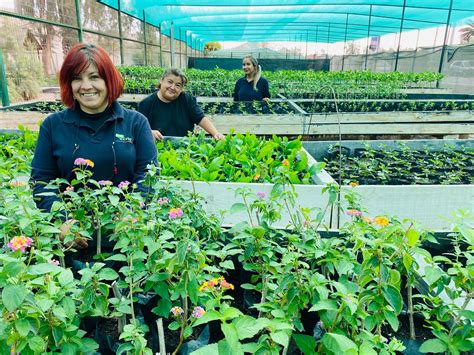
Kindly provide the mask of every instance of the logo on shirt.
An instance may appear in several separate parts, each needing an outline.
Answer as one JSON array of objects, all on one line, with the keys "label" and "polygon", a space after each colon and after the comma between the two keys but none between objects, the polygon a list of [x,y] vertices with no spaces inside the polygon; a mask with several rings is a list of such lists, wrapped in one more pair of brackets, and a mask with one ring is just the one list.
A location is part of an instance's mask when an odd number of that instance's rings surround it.
[{"label": "logo on shirt", "polygon": [[131,137],[126,137],[126,136],[122,134],[116,133],[116,140],[120,142],[127,143],[133,143],[133,138]]}]

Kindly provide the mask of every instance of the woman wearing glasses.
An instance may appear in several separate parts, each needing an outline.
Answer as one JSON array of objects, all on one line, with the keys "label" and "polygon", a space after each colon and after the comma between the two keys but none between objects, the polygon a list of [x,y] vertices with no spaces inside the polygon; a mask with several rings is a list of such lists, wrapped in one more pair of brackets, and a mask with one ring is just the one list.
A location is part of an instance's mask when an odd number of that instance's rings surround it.
[{"label": "woman wearing glasses", "polygon": [[165,136],[174,136],[183,137],[194,130],[195,125],[199,125],[202,128],[215,139],[224,139],[223,135],[219,133],[212,123],[205,115],[193,96],[184,90],[185,86],[187,82],[187,78],[181,70],[174,68],[170,68],[165,71],[160,80],[157,92],[152,94],[139,103],[138,111],[147,117],[148,119],[155,139],[160,140]]}]

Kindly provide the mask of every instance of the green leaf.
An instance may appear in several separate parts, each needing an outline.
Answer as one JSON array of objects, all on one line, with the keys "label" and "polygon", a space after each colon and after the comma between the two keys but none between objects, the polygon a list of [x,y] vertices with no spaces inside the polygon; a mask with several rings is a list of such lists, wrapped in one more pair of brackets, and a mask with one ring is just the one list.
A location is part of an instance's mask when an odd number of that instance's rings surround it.
[{"label": "green leaf", "polygon": [[377,355],[377,353],[373,348],[371,344],[367,342],[363,342],[359,349],[359,355]]},{"label": "green leaf", "polygon": [[122,254],[116,254],[111,256],[106,259],[108,261],[117,261],[126,262],[127,260],[126,256]]},{"label": "green leaf", "polygon": [[241,311],[236,308],[232,307],[230,307],[226,309],[225,310],[223,313],[223,319],[226,320],[227,320],[239,317],[239,316],[243,315]]},{"label": "green leaf", "polygon": [[2,300],[4,304],[8,311],[12,312],[16,310],[23,302],[27,294],[26,288],[22,285],[7,285],[2,292]]},{"label": "green leaf", "polygon": [[350,339],[343,335],[332,333],[326,333],[323,337],[323,343],[326,348],[327,349],[335,354],[356,355],[358,354],[358,348],[356,344]]},{"label": "green leaf", "polygon": [[413,258],[410,254],[406,253],[405,253],[403,257],[403,263],[407,271],[411,270],[411,267],[413,263]]},{"label": "green leaf", "polygon": [[398,330],[399,326],[399,322],[397,316],[394,312],[388,310],[384,310],[383,314],[390,325],[395,332]]},{"label": "green leaf", "polygon": [[237,330],[238,336],[240,340],[251,338],[257,334],[261,330],[265,327],[265,324],[259,322],[254,318],[250,316],[240,316],[242,317],[235,318],[232,322]]},{"label": "green leaf", "polygon": [[420,237],[420,233],[417,231],[413,229],[410,229],[407,233],[408,245],[411,247],[415,246],[417,243]]},{"label": "green leaf", "polygon": [[428,265],[425,269],[425,279],[428,281],[429,285],[432,285],[441,278],[444,274],[442,270],[439,267],[435,266]]},{"label": "green leaf", "polygon": [[81,338],[81,342],[80,346],[81,346],[80,350],[84,353],[88,353],[93,352],[99,348],[99,346],[93,339],[87,338],[83,338],[82,340]]},{"label": "green leaf", "polygon": [[22,337],[26,337],[30,331],[31,330],[31,326],[29,321],[26,319],[17,319],[19,320],[15,321],[15,327],[17,331],[20,335]]},{"label": "green leaf", "polygon": [[295,342],[298,347],[303,353],[305,355],[310,355],[315,354],[316,342],[313,336],[306,335],[300,334],[293,334],[292,336],[295,341]]},{"label": "green leaf", "polygon": [[419,352],[426,353],[430,352],[435,353],[439,353],[444,352],[448,349],[447,348],[446,344],[439,339],[431,339],[426,341],[420,346],[419,351]]},{"label": "green leaf", "polygon": [[61,272],[64,269],[62,269],[58,266],[48,263],[43,263],[39,264],[36,264],[29,267],[29,273],[35,275],[41,275],[49,273]]},{"label": "green leaf", "polygon": [[283,347],[287,347],[289,342],[289,337],[287,333],[283,331],[277,331],[279,332],[274,332],[270,333],[270,336],[274,342],[283,346]]},{"label": "green leaf", "polygon": [[74,318],[76,309],[74,301],[70,298],[68,297],[64,297],[61,303],[67,318],[72,319]]},{"label": "green leaf", "polygon": [[37,306],[44,312],[45,312],[51,308],[53,306],[54,302],[53,300],[47,299],[40,299],[36,301]]},{"label": "green leaf", "polygon": [[336,310],[338,309],[337,302],[333,300],[328,299],[324,299],[319,301],[315,304],[309,309],[309,312],[324,310]]},{"label": "green leaf", "polygon": [[99,279],[103,280],[112,281],[118,278],[119,277],[118,273],[114,270],[110,268],[101,269],[98,275]]},{"label": "green leaf", "polygon": [[213,343],[208,345],[207,345],[192,352],[191,355],[219,355],[218,345],[217,343]]},{"label": "green leaf", "polygon": [[214,310],[209,310],[211,311],[208,311],[200,318],[196,320],[193,324],[193,326],[196,326],[202,324],[208,323],[208,322],[220,319],[221,317],[220,313]]},{"label": "green leaf", "polygon": [[61,354],[69,355],[73,355],[77,354],[77,348],[78,348],[77,344],[71,343],[65,343],[61,344]]},{"label": "green leaf", "polygon": [[112,206],[114,206],[114,207],[118,205],[119,201],[120,201],[119,196],[115,195],[108,195],[109,201],[110,201]]},{"label": "green leaf", "polygon": [[45,347],[46,344],[42,338],[38,336],[34,336],[28,339],[28,344],[29,346],[34,352],[39,353],[44,353]]},{"label": "green leaf", "polygon": [[162,317],[168,317],[169,314],[172,307],[172,303],[170,300],[161,298],[158,302],[156,307],[152,309],[152,312]]},{"label": "green leaf", "polygon": [[237,330],[234,324],[225,323],[221,323],[221,329],[230,348],[232,354],[236,354],[243,353],[240,342],[239,341]]},{"label": "green leaf", "polygon": [[391,285],[386,285],[382,290],[383,293],[385,298],[394,309],[397,315],[401,312],[403,304],[402,303],[402,298],[399,290],[393,286]]},{"label": "green leaf", "polygon": [[247,208],[245,204],[243,203],[235,203],[231,206],[230,211],[230,213],[233,214],[245,212],[247,211]]},{"label": "green leaf", "polygon": [[65,269],[67,270],[62,270],[58,277],[58,282],[59,280],[60,285],[64,287],[74,282],[74,276],[71,270],[69,269]]}]

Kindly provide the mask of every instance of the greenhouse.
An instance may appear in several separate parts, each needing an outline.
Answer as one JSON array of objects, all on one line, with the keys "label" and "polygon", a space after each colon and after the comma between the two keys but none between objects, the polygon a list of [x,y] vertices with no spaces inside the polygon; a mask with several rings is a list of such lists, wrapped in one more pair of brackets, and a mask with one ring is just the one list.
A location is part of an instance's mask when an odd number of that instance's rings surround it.
[{"label": "greenhouse", "polygon": [[2,0],[0,10],[0,354],[336,354],[473,354],[474,350],[474,4],[473,0],[230,0],[223,2],[204,0]]}]

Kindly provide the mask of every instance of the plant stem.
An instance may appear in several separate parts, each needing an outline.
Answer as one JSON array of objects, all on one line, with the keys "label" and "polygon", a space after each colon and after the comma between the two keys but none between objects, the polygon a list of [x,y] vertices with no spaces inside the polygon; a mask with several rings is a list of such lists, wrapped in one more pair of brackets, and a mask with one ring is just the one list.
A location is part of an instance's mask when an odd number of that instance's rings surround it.
[{"label": "plant stem", "polygon": [[407,279],[407,289],[408,309],[409,324],[410,332],[410,339],[415,340],[416,338],[415,328],[414,323],[413,315],[414,313],[413,309],[412,290],[412,286],[411,277],[410,275]]},{"label": "plant stem", "polygon": [[[262,291],[260,303],[261,303],[265,302],[267,291],[267,276],[265,275],[265,271],[263,268],[262,273]],[[262,310],[260,310],[259,313],[258,318],[261,318],[262,314]]]},{"label": "plant stem", "polygon": [[129,294],[131,305],[131,313],[133,324],[135,324],[135,315],[133,301],[133,278],[132,274],[133,270],[133,258],[131,258],[130,261],[130,280],[129,285],[130,289]]},{"label": "plant stem", "polygon": [[455,329],[456,324],[458,323],[461,318],[461,314],[466,308],[472,299],[474,294],[474,293],[469,293],[466,297],[462,306],[460,310],[457,314],[453,321],[448,337],[451,339],[453,335],[453,333]]},{"label": "plant stem", "polygon": [[101,224],[99,216],[97,214],[96,218],[96,222],[97,240],[97,245],[96,254],[101,254],[101,244],[102,240],[101,229]]},{"label": "plant stem", "polygon": [[[188,307],[187,292],[186,294],[183,301],[183,308],[184,312],[183,314],[183,318],[185,321],[181,324],[180,335],[180,339],[178,344],[172,355],[176,355],[178,352],[184,341],[184,332],[186,324],[186,320],[188,319]],[[188,273],[186,273],[185,276],[185,290],[187,290],[188,284]]]},{"label": "plant stem", "polygon": [[[118,333],[121,334],[126,323],[126,316],[125,314],[118,318]],[[114,281],[111,286],[115,297],[120,300],[122,297],[122,295],[117,285],[116,281]]]}]

